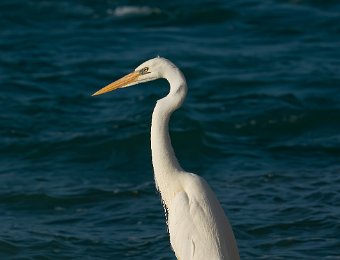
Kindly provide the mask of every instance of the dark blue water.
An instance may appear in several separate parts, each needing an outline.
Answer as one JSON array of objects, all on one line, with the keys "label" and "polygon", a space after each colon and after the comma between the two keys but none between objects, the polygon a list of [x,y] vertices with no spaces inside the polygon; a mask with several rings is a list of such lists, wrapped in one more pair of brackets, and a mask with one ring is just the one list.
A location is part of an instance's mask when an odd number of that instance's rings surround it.
[{"label": "dark blue water", "polygon": [[170,248],[163,210],[154,186],[149,143],[151,113],[156,101],[168,92],[167,82],[161,80],[94,98],[91,94],[108,83],[129,72],[145,60],[161,55],[171,60],[183,70],[189,85],[189,93],[183,108],[174,114],[171,123],[171,135],[176,153],[183,167],[204,177],[216,193],[232,224],[242,259],[340,259],[340,2],[315,0],[279,0],[199,1],[187,3],[177,0],[166,3],[134,1],[53,0],[37,1],[1,0],[0,6],[0,259],[176,259]]}]

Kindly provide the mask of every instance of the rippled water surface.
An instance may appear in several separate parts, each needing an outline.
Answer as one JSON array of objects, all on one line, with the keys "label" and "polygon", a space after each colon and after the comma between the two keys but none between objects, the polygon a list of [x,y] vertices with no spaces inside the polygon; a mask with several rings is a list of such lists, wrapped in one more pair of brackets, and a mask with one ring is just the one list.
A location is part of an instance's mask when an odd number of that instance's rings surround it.
[{"label": "rippled water surface", "polygon": [[171,135],[176,153],[183,167],[204,177],[216,193],[232,224],[242,259],[340,259],[340,50],[340,1],[302,0],[261,0],[199,1],[187,3],[183,1],[99,1],[87,0],[35,1],[1,0],[0,8],[0,259],[176,259],[170,248],[163,210],[154,186],[149,143],[151,113],[156,101],[168,92],[168,84],[162,80],[145,84],[95,98],[90,96],[93,92],[132,70],[142,62],[158,55],[166,57],[179,66],[187,77],[189,92],[184,106],[174,114],[171,123]]}]

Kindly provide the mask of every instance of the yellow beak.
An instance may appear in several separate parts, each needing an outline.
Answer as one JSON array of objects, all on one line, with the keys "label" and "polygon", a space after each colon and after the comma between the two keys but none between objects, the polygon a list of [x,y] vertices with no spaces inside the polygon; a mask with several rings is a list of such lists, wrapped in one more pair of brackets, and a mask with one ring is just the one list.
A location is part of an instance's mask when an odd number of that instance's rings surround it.
[{"label": "yellow beak", "polygon": [[126,87],[133,84],[134,82],[135,84],[137,80],[139,75],[140,75],[139,72],[135,72],[135,71],[123,77],[104,87],[93,94],[91,95],[94,96],[99,95],[115,90],[119,88]]}]

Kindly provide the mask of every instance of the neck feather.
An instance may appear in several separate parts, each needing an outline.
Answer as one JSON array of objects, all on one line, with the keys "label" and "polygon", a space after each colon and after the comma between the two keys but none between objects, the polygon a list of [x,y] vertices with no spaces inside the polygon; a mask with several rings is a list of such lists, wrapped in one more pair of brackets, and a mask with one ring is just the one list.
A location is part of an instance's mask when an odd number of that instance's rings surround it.
[{"label": "neck feather", "polygon": [[165,189],[162,187],[169,187],[170,184],[176,182],[176,175],[183,171],[179,164],[174,152],[169,134],[169,121],[172,113],[181,106],[185,98],[187,90],[187,87],[185,79],[182,73],[175,67],[171,72],[164,76],[168,81],[170,85],[170,91],[168,95],[158,101],[153,112],[152,118],[151,135],[151,139],[152,159],[154,171],[156,185],[161,193],[163,199],[166,200],[167,194],[164,194],[165,190],[169,190],[169,188]]}]

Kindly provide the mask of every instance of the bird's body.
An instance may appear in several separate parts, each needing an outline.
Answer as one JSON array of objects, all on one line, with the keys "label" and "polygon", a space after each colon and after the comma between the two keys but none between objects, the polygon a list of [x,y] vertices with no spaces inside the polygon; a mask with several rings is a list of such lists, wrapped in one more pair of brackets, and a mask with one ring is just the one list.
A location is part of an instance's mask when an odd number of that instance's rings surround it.
[{"label": "bird's body", "polygon": [[178,163],[171,144],[168,126],[171,114],[183,104],[187,91],[187,85],[184,77],[180,70],[172,63],[166,59],[158,57],[147,61],[136,68],[134,72],[98,91],[94,95],[101,94],[116,89],[164,77],[170,83],[170,90],[168,95],[157,102],[152,116],[151,137],[152,160],[156,185],[161,195],[167,213],[170,241],[177,258],[183,260],[230,260],[239,259],[238,250],[232,229],[217,198],[204,179],[192,173],[185,172]]}]

